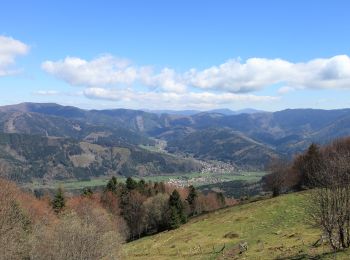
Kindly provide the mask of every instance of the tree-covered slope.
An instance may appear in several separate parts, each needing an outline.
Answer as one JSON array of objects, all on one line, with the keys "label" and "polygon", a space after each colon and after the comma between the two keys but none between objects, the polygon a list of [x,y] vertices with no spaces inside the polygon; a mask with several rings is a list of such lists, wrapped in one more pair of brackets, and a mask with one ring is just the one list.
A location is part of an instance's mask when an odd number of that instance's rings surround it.
[{"label": "tree-covered slope", "polygon": [[239,132],[226,128],[208,128],[210,129],[199,130],[169,141],[167,149],[174,152],[182,152],[195,155],[194,156],[203,160],[219,160],[227,162],[233,162],[241,168],[250,168],[261,169],[274,157],[278,156],[275,151],[268,146],[252,139]]},{"label": "tree-covered slope", "polygon": [[0,136],[0,176],[21,182],[36,179],[43,179],[48,181],[54,179],[68,179],[72,178],[85,179],[106,175],[119,175],[128,176],[137,175],[142,176],[156,174],[170,174],[196,171],[200,169],[201,165],[197,162],[191,159],[185,159],[166,154],[151,151],[135,146],[130,145],[126,146],[114,146],[109,143],[106,145],[102,142],[95,142],[79,141],[71,138],[53,137],[45,137],[37,135],[13,134],[6,134],[2,133]]},{"label": "tree-covered slope", "polygon": [[24,103],[16,105],[0,107],[0,129],[5,133],[21,133],[35,135],[72,138],[81,141],[92,142],[111,147],[125,147],[143,145],[151,145],[155,143],[154,139],[160,139],[169,144],[164,148],[176,155],[180,154],[192,156],[206,160],[223,160],[247,169],[264,168],[271,158],[275,156],[291,158],[294,154],[303,151],[311,142],[324,143],[335,138],[350,135],[350,109],[329,110],[309,109],[291,109],[275,112],[242,113],[238,114],[224,113],[219,110],[190,114],[156,113],[127,109],[88,110],[48,103],[44,104],[30,103]]}]

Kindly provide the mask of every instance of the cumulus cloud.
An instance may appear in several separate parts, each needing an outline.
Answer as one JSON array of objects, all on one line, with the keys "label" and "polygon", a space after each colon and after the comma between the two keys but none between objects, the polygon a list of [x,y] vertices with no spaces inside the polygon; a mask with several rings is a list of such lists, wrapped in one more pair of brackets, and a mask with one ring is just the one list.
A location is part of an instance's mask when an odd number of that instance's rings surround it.
[{"label": "cumulus cloud", "polygon": [[5,76],[16,73],[16,70],[11,67],[15,64],[15,60],[17,56],[24,55],[28,53],[29,51],[29,46],[18,40],[14,39],[11,37],[1,36],[0,34],[0,76]]},{"label": "cumulus cloud", "polygon": [[220,93],[204,92],[191,92],[185,93],[163,92],[159,92],[151,91],[147,92],[141,91],[136,91],[132,89],[118,89],[96,88],[88,88],[84,90],[84,94],[87,98],[117,101],[121,101],[125,103],[142,104],[147,104],[148,107],[176,109],[183,108],[197,108],[201,109],[214,108],[223,105],[228,105],[237,104],[237,102],[269,102],[278,99],[277,97],[267,96],[260,96],[249,94]]},{"label": "cumulus cloud", "polygon": [[[100,99],[118,101],[131,104],[141,103],[147,106],[154,106],[168,108],[180,108],[189,107],[205,109],[215,107],[236,105],[240,103],[244,105],[248,102],[268,102],[275,101],[279,97],[254,95],[250,92],[258,91],[273,85],[284,85],[278,91],[278,95],[284,95],[297,89],[313,88],[317,89],[350,88],[350,58],[346,55],[340,55],[329,58],[317,59],[296,63],[281,59],[252,58],[245,61],[237,59],[230,60],[220,65],[201,70],[193,69],[183,72],[178,72],[171,68],[163,68],[157,71],[151,66],[137,66],[127,60],[108,55],[104,55],[90,61],[75,57],[68,57],[63,60],[55,61],[45,61],[41,67],[48,73],[72,85],[85,87],[82,94],[91,99]],[[49,95],[50,92],[41,94]]]},{"label": "cumulus cloud", "polygon": [[142,72],[140,76],[141,81],[144,85],[165,91],[172,92],[180,93],[184,93],[187,89],[186,83],[184,81],[181,75],[176,73],[175,70],[167,68],[163,68],[158,74],[154,74],[152,70],[143,70],[143,74]]},{"label": "cumulus cloud", "polygon": [[87,61],[76,57],[67,57],[63,60],[55,61],[57,62],[49,61],[45,61],[42,65],[42,69],[48,73],[72,85],[85,86],[103,85],[124,84],[130,84],[134,82],[138,75],[137,69],[131,66],[127,60],[116,58],[109,55],[105,55],[91,61]]},{"label": "cumulus cloud", "polygon": [[292,64],[286,61],[279,59],[274,59],[272,60],[260,58],[252,58],[243,63],[238,60],[230,60],[218,66],[214,66],[204,70],[200,71],[193,69],[186,73],[187,82],[192,86],[204,89],[218,89],[235,93],[244,93],[259,90],[266,86],[279,82],[288,76],[288,71],[290,71]]},{"label": "cumulus cloud", "polygon": [[187,73],[188,82],[193,86],[204,89],[218,89],[235,93],[240,93],[256,91],[272,85],[282,83],[286,85],[279,90],[280,93],[287,93],[294,89],[311,88],[350,88],[350,58],[346,55],[339,55],[326,59],[315,59],[302,63],[294,63],[280,59],[250,58],[244,64],[237,60],[231,60],[223,64],[200,71],[193,69]]},{"label": "cumulus cloud", "polygon": [[299,88],[342,88],[350,88],[350,57],[346,55],[339,55],[326,59],[315,59],[310,61],[306,63],[296,63],[291,71],[287,82],[290,87]]},{"label": "cumulus cloud", "polygon": [[181,73],[169,68],[164,68],[159,71],[154,71],[151,66],[136,66],[122,59],[115,58],[109,54],[89,61],[74,57],[69,57],[59,61],[47,61],[42,64],[42,68],[48,73],[73,85],[92,87],[96,86],[103,87],[121,85],[133,86],[137,84],[147,86],[152,90],[156,89],[164,92],[185,93],[189,87],[207,91],[212,90],[233,93],[246,93],[260,90],[275,84],[284,84],[285,88],[281,88],[280,93],[285,93],[293,89],[312,88],[350,88],[350,58],[346,55],[340,55],[325,59],[316,59],[301,63],[294,63],[281,59],[252,58],[243,62],[238,59],[230,60],[220,65],[211,67],[203,70],[191,69]]}]

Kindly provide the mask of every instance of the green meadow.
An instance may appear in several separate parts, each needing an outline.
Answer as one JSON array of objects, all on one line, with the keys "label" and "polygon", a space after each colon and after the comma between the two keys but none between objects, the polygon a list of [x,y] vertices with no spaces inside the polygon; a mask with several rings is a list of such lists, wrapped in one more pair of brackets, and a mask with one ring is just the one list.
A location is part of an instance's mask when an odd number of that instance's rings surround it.
[{"label": "green meadow", "polygon": [[[294,193],[271,199],[263,200],[220,210],[194,218],[178,229],[161,233],[128,243],[124,245],[125,259],[349,259],[348,253],[344,252],[333,256],[328,245],[314,247],[313,245],[320,237],[321,233],[319,229],[313,227],[306,211],[308,193]],[[246,252],[239,254],[238,244],[242,242],[247,242],[249,248]]]}]

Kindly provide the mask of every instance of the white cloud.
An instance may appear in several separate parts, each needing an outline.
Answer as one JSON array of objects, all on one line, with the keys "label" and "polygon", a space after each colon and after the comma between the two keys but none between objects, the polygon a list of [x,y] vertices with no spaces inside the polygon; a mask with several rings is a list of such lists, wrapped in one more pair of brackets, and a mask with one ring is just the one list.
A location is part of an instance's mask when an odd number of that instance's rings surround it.
[{"label": "white cloud", "polygon": [[219,107],[225,105],[225,106],[236,104],[240,102],[270,102],[278,99],[277,97],[267,96],[259,96],[248,94],[221,93],[201,92],[176,93],[172,92],[157,92],[153,91],[147,92],[137,91],[130,89],[122,89],[88,88],[84,92],[85,96],[92,99],[96,99],[117,101],[127,103],[131,106],[139,105],[141,104],[150,108],[159,108],[159,107],[171,109],[191,108],[205,109]]},{"label": "white cloud", "polygon": [[202,71],[191,70],[187,75],[188,79],[192,86],[204,89],[218,89],[235,93],[256,91],[275,84],[282,83],[286,85],[279,91],[285,93],[293,89],[312,88],[350,88],[350,57],[346,55],[339,55],[326,59],[316,59],[303,63],[293,63],[280,59],[272,59],[254,58],[248,59],[244,64],[236,60],[231,60],[219,66],[215,66]]},{"label": "white cloud", "polygon": [[138,75],[137,69],[131,66],[127,60],[116,58],[109,55],[105,55],[91,61],[87,61],[76,57],[67,57],[63,60],[55,61],[57,62],[49,61],[45,61],[42,65],[42,69],[60,79],[63,80],[72,85],[87,86],[104,85],[102,86],[117,84],[130,84],[134,82]]},{"label": "white cloud", "polygon": [[[315,59],[305,62],[295,63],[280,59],[251,58],[243,62],[239,60],[230,60],[220,65],[211,67],[203,70],[193,69],[180,73],[171,68],[164,68],[157,71],[151,66],[137,66],[124,59],[116,58],[110,55],[105,55],[89,61],[74,57],[68,57],[63,60],[55,61],[47,61],[42,64],[42,68],[50,74],[72,85],[85,87],[81,94],[88,98],[93,99],[116,101],[121,105],[135,108],[139,107],[179,109],[186,108],[208,109],[218,107],[246,106],[250,103],[275,102],[279,97],[256,95],[250,93],[278,84],[284,85],[277,91],[280,96],[298,89],[313,88],[321,89],[344,88],[350,88],[350,58],[346,55],[340,55],[325,59]],[[44,92],[40,95],[54,95],[54,92]]]},{"label": "white cloud", "polygon": [[48,73],[53,75],[57,78],[63,80],[71,85],[92,87],[93,86],[131,85],[138,82],[153,89],[157,88],[165,91],[178,92],[183,92],[186,90],[186,86],[182,83],[179,75],[174,70],[166,68],[162,69],[159,73],[155,73],[150,66],[137,67],[130,64],[130,63],[123,59],[116,58],[110,55],[105,55],[98,58],[88,61],[75,57],[67,57],[63,60],[55,61],[46,61],[42,63],[42,69]]},{"label": "white cloud", "polygon": [[146,86],[153,90],[175,93],[185,93],[190,87],[208,91],[213,90],[232,93],[246,93],[261,90],[275,84],[285,84],[279,93],[285,93],[293,89],[312,88],[350,88],[350,58],[346,55],[335,56],[327,59],[316,59],[301,63],[294,63],[281,59],[252,58],[242,62],[236,59],[228,61],[218,66],[214,66],[203,70],[191,69],[183,73],[177,72],[170,68],[164,68],[157,72],[149,66],[140,67],[133,65],[125,60],[116,58],[110,55],[106,55],[89,61],[74,57],[69,57],[59,61],[47,61],[42,64],[42,68],[48,73],[73,85],[92,87],[125,86],[132,87],[136,85]]},{"label": "white cloud", "polygon": [[318,88],[324,89],[345,88],[350,88],[350,57],[346,55],[339,55],[326,59],[315,59],[310,61],[306,63],[298,63],[294,64],[293,69],[289,74],[288,83],[289,87],[300,88]]},{"label": "white cloud", "polygon": [[152,70],[143,70],[143,73],[140,74],[140,78],[142,83],[147,86],[160,89],[166,91],[171,92],[182,93],[186,92],[187,88],[181,76],[182,75],[177,74],[173,69],[165,68],[158,73],[159,74],[154,74]]},{"label": "white cloud", "polygon": [[17,40],[10,37],[2,36],[0,34],[0,76],[4,76],[16,73],[16,71],[11,67],[15,64],[15,60],[17,56],[24,55],[28,53],[29,51],[29,46]]},{"label": "white cloud", "polygon": [[218,89],[235,93],[244,93],[259,90],[266,86],[276,83],[287,76],[288,72],[291,68],[292,64],[286,61],[279,59],[273,59],[273,60],[258,58],[250,58],[243,64],[238,60],[231,60],[218,66],[214,66],[204,70],[198,71],[195,69],[190,70],[186,75],[187,80],[192,86],[204,89]]}]

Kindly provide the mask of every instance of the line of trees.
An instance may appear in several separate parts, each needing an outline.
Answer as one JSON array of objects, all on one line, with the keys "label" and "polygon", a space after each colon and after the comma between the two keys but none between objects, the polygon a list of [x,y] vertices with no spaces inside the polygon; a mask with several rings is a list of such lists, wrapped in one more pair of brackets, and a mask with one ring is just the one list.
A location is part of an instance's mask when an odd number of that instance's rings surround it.
[{"label": "line of trees", "polygon": [[169,229],[175,229],[187,222],[188,217],[194,216],[202,213],[218,209],[234,203],[234,200],[225,198],[222,194],[212,193],[205,195],[198,191],[194,186],[184,187],[176,187],[160,182],[146,182],[143,180],[137,181],[129,177],[125,183],[117,182],[116,178],[112,177],[107,184],[105,189],[101,197],[102,204],[112,213],[122,216],[126,223],[129,229],[129,234],[128,239],[131,240],[139,238],[144,235],[152,234]]},{"label": "line of trees", "polygon": [[[269,174],[265,175],[262,180],[266,191],[271,191],[273,196],[277,196],[284,192],[291,191],[297,191],[314,188],[319,186],[318,179],[320,170],[322,169],[324,161],[323,152],[325,148],[321,148],[313,142],[304,153],[296,155],[292,161],[288,161],[278,158],[272,160],[268,168]],[[336,142],[342,142],[340,139]]]}]

